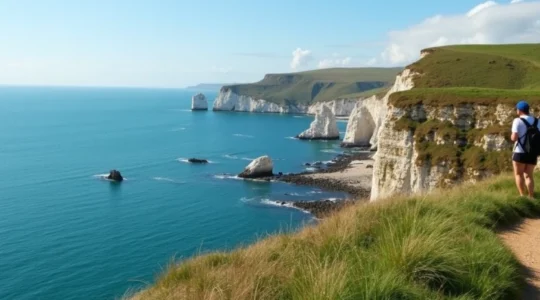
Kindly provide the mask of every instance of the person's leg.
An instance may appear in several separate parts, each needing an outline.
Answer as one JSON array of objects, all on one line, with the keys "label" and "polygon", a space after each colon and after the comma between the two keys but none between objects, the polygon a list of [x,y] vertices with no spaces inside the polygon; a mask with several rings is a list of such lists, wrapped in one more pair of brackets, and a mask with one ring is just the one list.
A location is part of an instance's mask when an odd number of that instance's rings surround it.
[{"label": "person's leg", "polygon": [[520,194],[520,196],[524,196],[526,187],[525,186],[524,174],[526,166],[525,164],[519,163],[515,161],[513,161],[514,175],[517,188]]},{"label": "person's leg", "polygon": [[534,181],[534,173],[535,165],[527,164],[526,166],[525,164],[524,176],[525,182],[528,192],[528,194],[530,198],[534,198],[534,190],[535,186]]}]

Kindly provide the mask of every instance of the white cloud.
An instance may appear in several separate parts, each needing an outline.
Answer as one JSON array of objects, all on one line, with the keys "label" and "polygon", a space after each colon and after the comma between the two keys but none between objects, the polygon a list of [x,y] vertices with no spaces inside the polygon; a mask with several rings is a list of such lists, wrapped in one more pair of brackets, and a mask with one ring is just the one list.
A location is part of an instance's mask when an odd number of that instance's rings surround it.
[{"label": "white cloud", "polygon": [[497,3],[493,1],[488,1],[486,2],[485,2],[476,6],[467,13],[467,17],[471,17],[480,12],[490,7],[497,5]]},{"label": "white cloud", "polygon": [[333,56],[334,58],[325,59],[318,62],[318,68],[323,68],[340,67],[344,67],[350,65],[351,63],[352,58],[351,57],[339,58],[339,54],[334,54]]},{"label": "white cloud", "polygon": [[540,42],[540,1],[526,2],[519,0],[514,0],[510,3],[500,4],[493,1],[488,1],[475,7],[463,15],[451,15],[447,16],[437,15],[407,29],[389,32],[389,41],[381,56],[383,64],[402,65],[413,61],[419,58],[420,50],[429,47],[440,46],[452,44],[484,44]]},{"label": "white cloud", "polygon": [[308,64],[313,58],[312,54],[310,50],[304,50],[300,48],[298,48],[292,52],[292,56],[293,56],[292,60],[290,64],[291,69],[296,70]]}]

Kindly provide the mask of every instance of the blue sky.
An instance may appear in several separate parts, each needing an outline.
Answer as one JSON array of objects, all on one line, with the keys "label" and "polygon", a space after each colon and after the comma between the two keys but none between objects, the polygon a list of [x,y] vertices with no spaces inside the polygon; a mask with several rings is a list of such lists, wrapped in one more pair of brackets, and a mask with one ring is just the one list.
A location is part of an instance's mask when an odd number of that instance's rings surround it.
[{"label": "blue sky", "polygon": [[[392,0],[366,1],[293,1],[235,1],[111,0],[107,1],[63,0],[0,0],[0,84],[179,87],[204,82],[245,82],[258,80],[266,73],[288,72],[323,67],[341,66],[345,67],[405,65],[415,59],[419,50],[427,46],[471,42],[483,43],[526,42],[540,41],[540,1],[527,1],[509,5],[510,0],[502,2],[466,0],[440,1],[427,0],[405,1]],[[489,29],[495,23],[505,22],[504,36]]]}]

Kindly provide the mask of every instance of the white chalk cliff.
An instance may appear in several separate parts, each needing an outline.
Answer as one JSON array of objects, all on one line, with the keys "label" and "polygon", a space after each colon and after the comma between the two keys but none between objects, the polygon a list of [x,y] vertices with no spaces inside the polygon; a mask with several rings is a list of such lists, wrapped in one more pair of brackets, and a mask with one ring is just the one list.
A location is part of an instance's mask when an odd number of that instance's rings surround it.
[{"label": "white chalk cliff", "polygon": [[192,99],[192,104],[191,109],[194,110],[208,110],[208,103],[205,95],[201,93],[198,94],[193,96]]},{"label": "white chalk cliff", "polygon": [[[502,134],[490,132],[487,128],[501,128],[511,122],[513,109],[509,106],[502,105],[490,106],[462,102],[452,105],[444,106],[421,104],[399,107],[390,105],[379,134],[378,145],[378,150],[375,157],[371,195],[371,201],[397,194],[410,194],[426,192],[436,188],[449,186],[466,181],[475,182],[494,173],[487,167],[470,166],[466,163],[467,153],[458,156],[459,149],[479,151],[491,156],[499,152],[501,159],[495,161],[500,164],[504,164],[507,160],[503,151],[509,151],[511,144]],[[406,70],[398,79],[394,91],[402,90],[412,87],[412,74]],[[397,122],[403,118],[427,129],[418,134],[417,129],[398,127]],[[475,140],[471,142],[470,137],[455,137],[448,132],[470,132],[477,133]],[[447,130],[439,130],[435,127],[429,130],[430,124],[442,124]],[[421,147],[423,145],[432,145],[434,153]],[[455,155],[443,154],[445,150]],[[437,158],[431,157],[435,155],[442,155]]]},{"label": "white chalk cliff", "polygon": [[252,161],[246,168],[245,168],[243,172],[238,175],[239,177],[244,178],[253,178],[271,176],[273,175],[273,162],[269,156],[262,156]]},{"label": "white chalk cliff", "polygon": [[310,125],[310,128],[309,128],[297,136],[299,139],[320,140],[318,139],[329,140],[339,139],[339,132],[336,121],[336,118],[331,109],[327,106],[323,105],[318,110],[314,120]]},{"label": "white chalk cliff", "polygon": [[323,102],[318,102],[308,106],[307,113],[308,114],[314,115],[320,110],[323,105],[329,107],[333,114],[337,117],[343,117],[350,116],[355,107],[358,100],[357,98],[348,99],[347,97],[343,99],[336,99],[331,101]]},{"label": "white chalk cliff", "polygon": [[231,89],[222,89],[214,102],[213,109],[215,111],[232,111],[243,112],[266,113],[280,113],[303,114],[314,114],[324,105],[328,106],[336,116],[349,116],[353,109],[358,99],[338,99],[326,102],[320,102],[309,105],[291,105],[281,105],[261,99],[257,99],[249,96],[235,94]]},{"label": "white chalk cliff", "polygon": [[389,97],[392,93],[411,89],[413,85],[412,79],[413,77],[409,70],[405,69],[401,74],[397,76],[394,84],[384,97],[380,98],[376,96],[358,100],[356,105],[350,116],[345,135],[343,141],[342,146],[347,147],[361,147],[370,146],[373,150],[377,149],[380,131],[385,120],[388,109],[388,101]]},{"label": "white chalk cliff", "polygon": [[375,131],[375,123],[371,113],[364,103],[359,103],[352,112],[347,127],[346,133],[342,143],[342,147],[362,147],[371,146],[370,141]]}]

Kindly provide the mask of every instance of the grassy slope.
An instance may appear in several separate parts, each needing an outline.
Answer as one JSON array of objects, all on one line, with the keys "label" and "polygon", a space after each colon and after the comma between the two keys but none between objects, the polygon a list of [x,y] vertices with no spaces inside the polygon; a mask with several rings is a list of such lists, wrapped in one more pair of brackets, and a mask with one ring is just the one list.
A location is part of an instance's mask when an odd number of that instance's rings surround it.
[{"label": "grassy slope", "polygon": [[455,101],[465,101],[474,103],[499,102],[499,101],[516,103],[520,98],[526,98],[535,103],[540,103],[540,44],[522,44],[518,45],[472,45],[450,46],[424,50],[432,54],[407,67],[421,74],[415,80],[415,89],[405,92],[397,93],[390,98],[394,105],[408,105],[418,103],[418,99],[434,104],[445,105],[455,103]]},{"label": "grassy slope", "polygon": [[[250,96],[280,104],[288,103],[295,104],[308,104],[320,101],[329,101],[347,95],[364,93],[359,96],[368,96],[374,94],[379,93],[381,88],[387,88],[392,84],[396,75],[403,69],[399,68],[333,68],[295,73],[281,74],[272,74],[266,75],[264,79],[256,83],[225,86],[223,89],[231,89],[237,94]],[[374,93],[368,93],[371,89]]]},{"label": "grassy slope", "polygon": [[251,246],[228,253],[214,253],[193,258],[179,265],[170,267],[152,287],[136,295],[135,299],[460,299],[519,299],[523,282],[518,263],[510,251],[503,245],[494,232],[495,226],[518,221],[522,217],[540,214],[540,203],[517,196],[511,177],[499,177],[475,186],[464,186],[449,190],[436,192],[424,197],[414,197],[370,204],[359,204],[348,208],[314,226],[307,227],[297,233],[272,236]]}]

